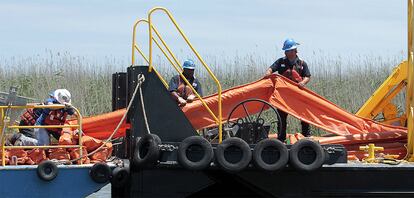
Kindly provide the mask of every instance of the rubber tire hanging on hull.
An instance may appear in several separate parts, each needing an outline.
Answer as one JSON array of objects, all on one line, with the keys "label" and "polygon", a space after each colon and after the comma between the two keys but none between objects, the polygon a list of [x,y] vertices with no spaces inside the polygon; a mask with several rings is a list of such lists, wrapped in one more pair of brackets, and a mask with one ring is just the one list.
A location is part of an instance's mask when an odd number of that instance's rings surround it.
[{"label": "rubber tire hanging on hull", "polygon": [[109,166],[105,163],[100,162],[93,165],[90,170],[90,176],[94,182],[95,181],[97,183],[104,183],[108,182],[111,176],[111,170]]},{"label": "rubber tire hanging on hull", "polygon": [[112,172],[111,183],[114,187],[118,187],[118,188],[123,186],[124,185],[128,182],[130,176],[130,172],[124,167],[116,167]]},{"label": "rubber tire hanging on hull", "polygon": [[53,162],[48,160],[44,161],[43,161],[38,165],[37,170],[37,174],[39,178],[45,181],[51,181],[57,177],[58,173],[58,169],[57,165]]},{"label": "rubber tire hanging on hull", "polygon": [[[187,169],[192,170],[202,170],[208,167],[213,159],[214,155],[213,149],[210,143],[204,138],[200,136],[192,136],[183,140],[180,144],[178,148],[177,157],[177,159],[180,165]],[[203,152],[202,157],[196,161],[194,161],[189,156],[196,154],[197,151]],[[197,147],[202,148],[201,149],[201,151],[197,149]],[[196,145],[196,149],[193,148],[191,148],[195,146]]]},{"label": "rubber tire hanging on hull", "polygon": [[[253,156],[253,161],[256,167],[266,171],[276,171],[284,168],[287,164],[289,160],[289,152],[285,144],[284,144],[280,141],[276,139],[262,139],[254,148],[253,153],[252,158]],[[263,157],[263,152],[267,152],[268,151],[273,152],[277,152],[276,155],[271,155],[272,158],[277,158],[275,159],[269,159],[273,162],[268,163]],[[273,150],[268,150],[271,149]]]},{"label": "rubber tire hanging on hull", "polygon": [[155,166],[158,161],[160,155],[159,144],[161,143],[161,139],[156,135],[154,134],[146,134],[138,140],[135,146],[133,157],[134,166],[138,168],[149,168]]},{"label": "rubber tire hanging on hull", "polygon": [[[290,148],[289,153],[290,165],[291,165],[296,169],[302,171],[313,171],[321,167],[325,160],[325,154],[323,149],[320,144],[312,140],[306,139],[302,139],[298,141]],[[308,158],[307,162],[304,161],[307,156]],[[311,159],[309,161],[309,157],[310,155]]]},{"label": "rubber tire hanging on hull", "polygon": [[[232,138],[225,139],[222,143],[217,146],[216,151],[216,161],[221,168],[228,172],[238,172],[246,168],[249,164],[252,158],[252,155],[251,150],[249,146],[245,141],[240,138],[234,137],[230,137]],[[235,146],[241,153],[241,158],[236,162],[232,162],[228,161],[226,153],[230,148],[234,148]]]}]

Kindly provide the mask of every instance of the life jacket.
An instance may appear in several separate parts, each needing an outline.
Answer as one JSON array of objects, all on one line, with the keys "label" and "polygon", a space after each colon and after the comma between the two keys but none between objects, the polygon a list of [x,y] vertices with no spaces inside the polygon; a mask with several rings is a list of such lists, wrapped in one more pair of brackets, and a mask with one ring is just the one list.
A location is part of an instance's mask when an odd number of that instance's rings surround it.
[{"label": "life jacket", "polygon": [[35,125],[36,119],[37,121],[37,116],[35,114],[33,109],[27,109],[21,116],[21,120],[23,120],[24,121],[26,125],[32,126]]},{"label": "life jacket", "polygon": [[70,160],[70,156],[68,151],[64,148],[51,148],[53,149],[49,149],[49,159],[64,160]]},{"label": "life jacket", "polygon": [[[85,147],[83,147],[82,150],[82,157],[83,155],[82,159],[77,160],[76,163],[76,164],[80,164],[82,160],[83,165],[84,164],[89,164],[90,162],[90,161],[89,157],[86,156],[88,153]],[[73,148],[75,149],[71,149],[69,154],[70,154],[71,161],[72,160],[77,159],[81,157],[80,153],[80,149],[78,148]]]},{"label": "life jacket", "polygon": [[[66,111],[62,111],[61,109],[57,109],[55,110],[51,110],[46,118],[45,117],[44,124],[47,125],[62,125],[65,123],[66,119],[66,118],[68,114]],[[49,128],[46,130],[53,132],[58,132],[62,131],[62,128]]]},{"label": "life jacket", "polygon": [[[177,92],[181,98],[187,99],[187,97],[194,94],[191,88],[187,85],[185,81],[182,80],[180,76],[179,76]],[[192,83],[195,90],[194,84],[195,86],[195,83],[194,82]],[[190,83],[192,82],[190,81],[189,81]],[[194,80],[195,82],[195,77]]]},{"label": "life jacket", "polygon": [[288,68],[287,70],[282,73],[282,75],[298,83],[299,81],[300,83],[303,79],[300,74],[302,73],[303,69],[303,60],[300,60],[300,64],[296,64],[296,63],[291,67],[293,68]]},{"label": "life jacket", "polygon": [[27,159],[26,164],[34,165],[32,164],[38,164],[44,160],[48,159],[47,158],[46,154],[44,149],[33,149],[30,151],[28,151],[28,156],[30,160],[28,160]]}]

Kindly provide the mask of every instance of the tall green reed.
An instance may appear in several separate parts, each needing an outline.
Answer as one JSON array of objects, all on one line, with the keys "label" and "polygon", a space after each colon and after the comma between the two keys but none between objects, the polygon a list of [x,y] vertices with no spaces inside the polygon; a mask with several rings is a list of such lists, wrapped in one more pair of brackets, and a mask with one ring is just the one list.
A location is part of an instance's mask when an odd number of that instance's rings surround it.
[{"label": "tall green reed", "polygon": [[[130,64],[127,59],[121,59],[113,57],[107,57],[98,60],[79,56],[72,56],[69,52],[59,53],[47,51],[47,55],[43,54],[29,57],[0,57],[0,90],[7,91],[9,86],[19,86],[19,94],[25,96],[36,98],[40,101],[46,98],[49,91],[59,88],[66,88],[72,93],[73,104],[81,109],[81,113],[85,116],[100,114],[111,111],[111,73],[125,71]],[[308,85],[310,89],[350,112],[355,113],[389,75],[394,67],[403,60],[403,55],[398,55],[385,58],[371,55],[347,57],[335,56],[322,56],[316,55],[306,59],[312,74],[311,80]],[[275,60],[269,57],[265,57],[255,54],[229,57],[217,56],[206,56],[205,60],[219,79],[225,89],[257,80],[261,78],[266,70]],[[208,76],[207,72],[199,66],[195,73],[202,83],[205,95],[213,94],[217,91],[214,83]],[[154,56],[154,66],[160,71],[167,81],[176,73],[170,65],[163,57]],[[300,126],[297,120],[291,117],[288,120],[288,132],[300,132]],[[404,95],[396,97],[396,103],[400,106],[400,111],[404,111]],[[324,133],[313,128],[316,134]],[[181,61],[185,57],[178,57]],[[144,64],[138,60],[138,64]]]}]

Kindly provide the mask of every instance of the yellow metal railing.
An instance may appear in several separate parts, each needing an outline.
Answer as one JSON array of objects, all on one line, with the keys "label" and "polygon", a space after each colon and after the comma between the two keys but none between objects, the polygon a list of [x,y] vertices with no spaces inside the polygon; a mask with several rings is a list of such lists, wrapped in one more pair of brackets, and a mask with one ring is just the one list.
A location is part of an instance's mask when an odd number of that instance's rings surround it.
[{"label": "yellow metal railing", "polygon": [[[78,121],[76,125],[55,125],[33,126],[26,126],[10,125],[6,119],[5,109],[18,109],[37,108],[41,108],[60,109],[66,107],[63,105],[28,105],[24,106],[0,106],[1,118],[1,124],[0,122],[2,128],[1,133],[1,138],[2,162],[2,166],[5,166],[5,149],[23,149],[46,148],[79,148],[79,152],[80,156],[83,156],[82,151],[82,117],[79,110],[74,107],[72,107],[75,111],[76,116]],[[5,135],[6,129],[19,129],[22,128],[77,128],[79,131],[79,145],[64,145],[50,146],[52,145],[44,146],[5,146]],[[80,164],[83,164],[82,160],[80,160]]]},{"label": "yellow metal railing", "polygon": [[[148,20],[144,19],[140,19],[135,22],[133,28],[132,50],[132,61],[131,66],[135,65],[135,50],[139,51],[138,52],[149,65],[149,61],[148,59],[143,52],[139,47],[136,42],[136,30],[139,24],[144,22],[148,24]],[[164,78],[162,77],[158,71],[154,69],[154,70],[156,74],[162,82],[166,88],[168,88],[168,84]],[[172,63],[171,59],[167,56],[165,52],[161,47],[158,42],[154,39],[154,40],[160,49],[170,62],[171,63]],[[173,56],[174,60],[179,64],[175,56]],[[155,30],[155,31],[160,39],[160,35],[157,33],[159,32]],[[167,48],[170,53],[171,54],[172,54],[168,47]]]},{"label": "yellow metal railing", "polygon": [[[155,71],[157,75],[162,81],[167,88],[168,86],[164,78],[157,72],[153,66],[152,61],[152,42],[154,42],[162,52],[187,85],[190,87],[195,94],[200,100],[209,113],[214,119],[218,126],[219,132],[219,142],[223,141],[222,140],[222,114],[221,93],[222,91],[221,84],[202,58],[189,41],[181,29],[177,24],[175,20],[167,9],[160,7],[154,7],[148,14],[148,20],[142,19],[137,21],[134,25],[133,32],[132,55],[132,66],[135,62],[135,50],[137,50],[142,57],[146,60],[149,65],[149,73],[153,70]],[[165,12],[168,16],[171,21],[193,52],[197,57],[217,85],[218,93],[218,115],[214,114],[210,108],[198,93],[191,85],[187,79],[182,73],[181,65],[152,23],[151,20],[151,14],[158,10]],[[136,35],[136,29],[139,23],[143,23],[144,22],[148,23],[149,37],[149,58],[147,58],[137,44],[135,39]],[[167,52],[163,49],[158,41],[153,37],[153,31],[165,48],[166,48]],[[172,58],[171,60],[170,55]]]},{"label": "yellow metal railing", "polygon": [[414,30],[413,32],[414,24],[414,9],[413,0],[408,0],[408,4],[407,6],[408,12],[407,16],[408,42],[407,50],[408,60],[408,71],[406,91],[406,111],[407,115],[408,143],[407,148],[408,146],[408,161],[414,161],[414,117],[413,113],[414,101],[414,65],[413,60],[414,62],[413,51],[413,38]]},{"label": "yellow metal railing", "polygon": [[[174,62],[174,63],[172,61],[168,56],[165,51],[161,46],[156,39],[153,38],[153,40],[157,45],[170,62],[172,64],[177,64],[178,66],[182,65],[180,63],[171,50],[162,38],[161,36],[155,27],[152,24],[152,29],[156,34],[159,39],[167,50],[170,56],[173,58]],[[137,50],[147,63],[149,63],[149,60],[138,46],[136,43],[136,30],[139,24],[141,23],[145,23],[149,24],[147,19],[141,19],[139,21],[138,19],[134,25],[133,33],[133,37],[132,60],[132,64],[136,63],[135,62],[135,49]]]},{"label": "yellow metal railing", "polygon": [[[222,114],[221,93],[222,91],[220,83],[216,77],[202,58],[192,45],[173,17],[171,13],[165,8],[161,7],[156,7],[152,9],[148,12],[149,36],[149,71],[151,72],[153,67],[152,62],[152,51],[153,31],[151,19],[152,14],[156,11],[162,11],[167,14],[167,15],[187,44],[191,49],[198,59],[202,64],[217,85],[218,93],[218,116],[215,115],[202,98],[192,86],[189,82],[181,72],[176,65],[172,64],[181,77],[185,82],[192,90],[200,100],[209,113],[215,120],[218,126],[219,134],[219,141],[221,144],[222,138]],[[162,43],[165,44],[165,42]]]}]

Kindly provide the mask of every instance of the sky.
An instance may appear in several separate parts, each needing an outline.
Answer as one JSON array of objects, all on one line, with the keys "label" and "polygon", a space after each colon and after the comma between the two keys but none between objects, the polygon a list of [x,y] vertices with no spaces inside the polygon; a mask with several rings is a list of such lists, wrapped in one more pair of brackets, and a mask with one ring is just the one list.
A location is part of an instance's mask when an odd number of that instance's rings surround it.
[{"label": "sky", "polygon": [[[370,54],[381,56],[392,56],[406,52],[407,44],[407,1],[373,0],[269,0],[196,0],[119,0],[115,1],[93,0],[84,1],[78,0],[65,1],[45,0],[32,1],[26,0],[0,0],[0,57],[21,57],[45,54],[45,51],[66,52],[76,56],[83,56],[99,59],[107,56],[130,60],[131,52],[132,27],[136,19],[147,18],[148,11],[155,6],[166,7],[173,15],[191,42],[202,56],[229,56],[250,54],[275,57],[281,55],[282,42],[287,38],[292,38],[301,44],[299,51],[303,56],[334,55],[349,56]],[[163,13],[155,13],[153,20],[155,25],[169,45],[179,54],[188,54],[189,50]],[[147,53],[148,39],[146,32],[146,27],[142,26],[138,33],[137,39]]]}]

